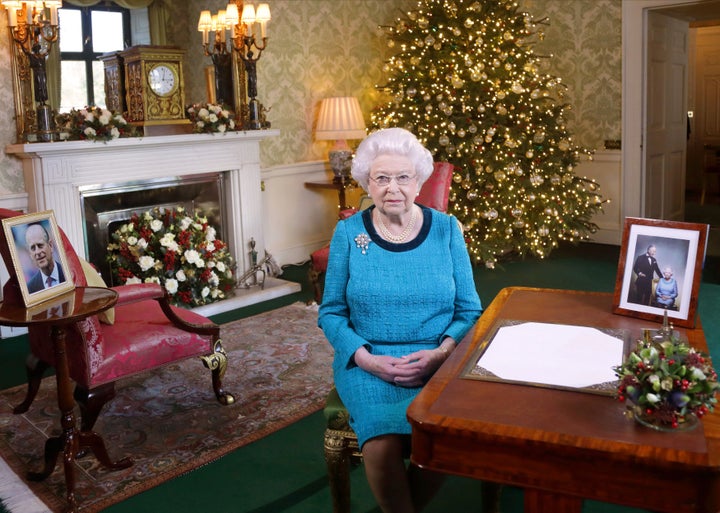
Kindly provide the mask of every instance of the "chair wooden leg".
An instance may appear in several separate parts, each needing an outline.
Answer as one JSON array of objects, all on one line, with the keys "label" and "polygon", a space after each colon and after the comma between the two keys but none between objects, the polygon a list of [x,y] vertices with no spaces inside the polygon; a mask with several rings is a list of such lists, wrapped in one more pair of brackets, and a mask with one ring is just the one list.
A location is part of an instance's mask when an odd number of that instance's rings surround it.
[{"label": "chair wooden leg", "polygon": [[227,355],[222,345],[222,341],[218,339],[214,342],[213,351],[210,355],[202,356],[200,358],[204,365],[211,370],[213,388],[217,399],[222,405],[230,405],[234,403],[235,399],[233,395],[223,390],[222,385],[222,380],[225,374],[227,367]]},{"label": "chair wooden leg", "polygon": [[83,386],[77,385],[74,392],[74,397],[80,408],[81,414],[81,431],[92,431],[94,425],[102,409],[107,402],[114,398],[116,394],[114,382],[110,382],[93,388],[89,390]]},{"label": "chair wooden leg", "polygon": [[322,272],[318,271],[313,268],[311,262],[310,268],[308,271],[308,280],[313,289],[314,297],[316,303],[319,304],[322,302],[323,291],[323,287],[321,281],[322,276]]},{"label": "chair wooden leg", "polygon": [[38,393],[42,378],[45,372],[50,367],[47,363],[39,359],[30,353],[26,360],[26,373],[28,382],[28,386],[26,396],[22,403],[13,408],[13,413],[17,414],[25,413],[29,408]]},{"label": "chair wooden leg", "polygon": [[350,513],[350,457],[347,438],[341,432],[326,428],[324,442],[324,453],[328,473],[329,485],[333,506],[333,513]]}]

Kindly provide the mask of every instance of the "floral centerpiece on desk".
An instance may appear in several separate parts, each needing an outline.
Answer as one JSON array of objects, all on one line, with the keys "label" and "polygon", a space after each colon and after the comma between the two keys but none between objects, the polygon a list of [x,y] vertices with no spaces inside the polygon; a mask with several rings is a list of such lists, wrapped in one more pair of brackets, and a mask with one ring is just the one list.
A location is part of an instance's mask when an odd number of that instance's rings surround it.
[{"label": "floral centerpiece on desk", "polygon": [[135,137],[140,135],[138,129],[127,122],[121,114],[98,107],[87,107],[80,109],[72,109],[67,113],[61,113],[56,116],[56,123],[58,131],[68,133],[68,140],[79,140],[108,141],[123,137]]},{"label": "floral centerpiece on desk", "polygon": [[230,110],[221,105],[204,103],[191,105],[186,109],[187,115],[192,124],[194,133],[223,133],[236,130],[236,125]]},{"label": "floral centerpiece on desk", "polygon": [[140,215],[134,214],[128,223],[123,225],[112,234],[112,242],[108,246],[108,260],[115,280],[121,284],[146,283],[160,283],[168,293],[172,303],[179,306],[192,307],[208,304],[231,296],[235,287],[234,261],[225,243],[216,238],[216,230],[208,224],[207,218],[197,213],[190,215],[181,206],[171,210],[157,207]]},{"label": "floral centerpiece on desk", "polygon": [[615,367],[614,370],[620,381],[617,393],[620,401],[628,400],[634,404],[634,414],[639,422],[657,429],[669,428],[674,429],[689,427],[696,424],[696,420],[714,409],[716,402],[715,394],[719,387],[717,375],[708,356],[696,350],[673,334],[668,340],[654,341],[648,338],[639,341],[636,350],[630,353],[622,365]]}]

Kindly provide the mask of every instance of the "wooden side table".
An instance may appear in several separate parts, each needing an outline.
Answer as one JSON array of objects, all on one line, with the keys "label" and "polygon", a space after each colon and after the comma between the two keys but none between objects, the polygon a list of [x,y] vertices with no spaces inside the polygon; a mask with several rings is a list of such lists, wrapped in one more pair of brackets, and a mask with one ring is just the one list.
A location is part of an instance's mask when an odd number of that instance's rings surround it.
[{"label": "wooden side table", "polygon": [[48,477],[55,468],[58,454],[62,451],[69,511],[74,512],[78,510],[74,493],[75,479],[74,461],[79,452],[84,449],[90,449],[104,466],[112,470],[124,469],[132,465],[132,460],[127,458],[114,462],[110,461],[103,439],[95,432],[77,430],[74,412],[74,402],[65,342],[67,328],[72,324],[110,308],[117,302],[118,294],[111,289],[95,287],[80,287],[39,305],[28,308],[18,304],[0,303],[0,325],[25,327],[36,326],[49,326],[56,359],[56,375],[58,403],[61,414],[60,419],[63,432],[60,436],[47,439],[45,446],[45,468],[40,472],[28,472],[28,480],[40,481]]},{"label": "wooden side table", "polygon": [[331,190],[336,190],[339,198],[339,212],[351,208],[351,207],[347,205],[346,198],[346,190],[357,187],[357,185],[352,179],[343,180],[334,180],[322,181],[317,181],[305,182],[305,187],[310,189]]}]

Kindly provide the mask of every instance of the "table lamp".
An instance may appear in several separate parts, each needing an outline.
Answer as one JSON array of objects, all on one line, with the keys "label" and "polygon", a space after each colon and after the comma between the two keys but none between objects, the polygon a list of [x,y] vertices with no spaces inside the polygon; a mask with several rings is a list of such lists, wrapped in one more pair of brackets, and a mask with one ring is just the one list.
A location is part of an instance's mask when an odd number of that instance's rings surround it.
[{"label": "table lamp", "polygon": [[366,135],[365,125],[358,100],[354,97],[330,97],[322,100],[320,107],[315,134],[316,140],[335,140],[335,144],[329,152],[329,162],[334,175],[333,182],[345,182],[349,177],[352,152],[347,143],[347,139],[363,139]]}]

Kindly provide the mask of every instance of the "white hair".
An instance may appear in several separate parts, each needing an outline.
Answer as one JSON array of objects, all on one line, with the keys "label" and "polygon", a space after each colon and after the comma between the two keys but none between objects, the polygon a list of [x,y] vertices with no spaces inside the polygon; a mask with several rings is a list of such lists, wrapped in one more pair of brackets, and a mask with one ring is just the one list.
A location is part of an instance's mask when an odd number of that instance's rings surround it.
[{"label": "white hair", "polygon": [[418,140],[411,132],[401,128],[388,128],[375,131],[363,140],[358,147],[352,163],[351,173],[354,178],[366,191],[368,187],[369,175],[372,163],[378,156],[386,154],[393,155],[401,155],[407,157],[413,164],[420,187],[429,178],[433,171],[433,161],[432,154]]}]

